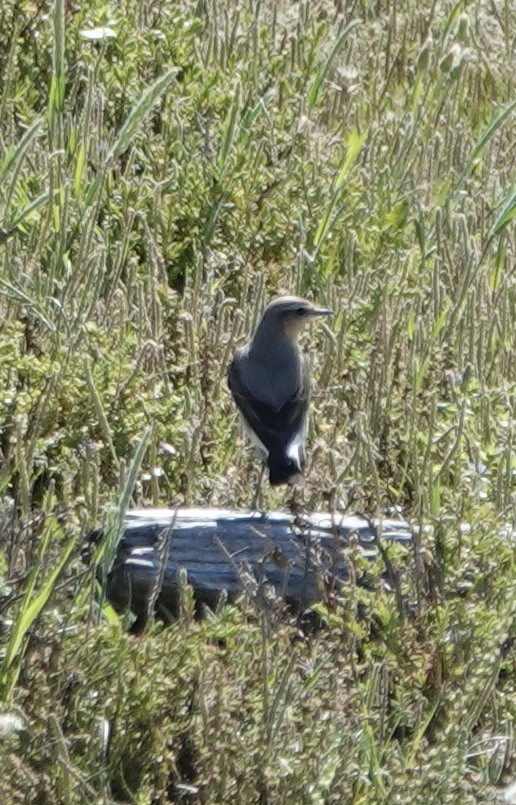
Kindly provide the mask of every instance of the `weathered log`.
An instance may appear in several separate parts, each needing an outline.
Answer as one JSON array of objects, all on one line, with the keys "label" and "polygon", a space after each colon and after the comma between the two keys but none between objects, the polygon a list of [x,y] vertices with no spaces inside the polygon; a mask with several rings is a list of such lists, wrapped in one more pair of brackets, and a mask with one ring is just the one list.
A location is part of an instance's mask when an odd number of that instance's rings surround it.
[{"label": "weathered log", "polygon": [[107,591],[108,599],[117,611],[131,610],[137,617],[137,628],[143,625],[150,607],[167,620],[173,619],[178,613],[179,568],[185,569],[198,606],[215,607],[223,590],[231,602],[245,589],[264,590],[268,584],[298,611],[321,599],[322,584],[345,578],[347,560],[345,550],[354,541],[367,558],[384,551],[385,541],[409,545],[412,538],[411,528],[405,521],[390,519],[372,521],[362,516],[317,513],[299,518],[282,512],[248,513],[221,509],[181,508],[175,509],[138,509],[127,512],[124,530],[108,580]]}]

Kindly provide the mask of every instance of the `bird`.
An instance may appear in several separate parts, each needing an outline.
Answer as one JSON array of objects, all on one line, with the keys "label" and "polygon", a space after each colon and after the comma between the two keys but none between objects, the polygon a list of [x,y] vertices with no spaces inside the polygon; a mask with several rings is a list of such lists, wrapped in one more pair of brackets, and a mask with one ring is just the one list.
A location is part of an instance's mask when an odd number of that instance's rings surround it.
[{"label": "bird", "polygon": [[268,304],[250,341],[236,352],[228,370],[228,385],[242,420],[246,434],[257,448],[263,463],[253,507],[257,501],[264,468],[268,468],[270,486],[301,484],[306,461],[305,448],[307,415],[311,393],[311,375],[309,363],[299,348],[298,336],[304,324],[315,318],[332,314],[329,308],[319,307],[304,299],[294,296],[282,296],[274,299]]}]

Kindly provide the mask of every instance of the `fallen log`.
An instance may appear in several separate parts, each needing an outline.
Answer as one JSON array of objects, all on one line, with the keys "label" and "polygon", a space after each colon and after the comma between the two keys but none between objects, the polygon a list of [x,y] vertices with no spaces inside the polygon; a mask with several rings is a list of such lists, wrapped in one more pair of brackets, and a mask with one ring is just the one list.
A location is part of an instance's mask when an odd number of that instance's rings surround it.
[{"label": "fallen log", "polygon": [[107,582],[107,598],[118,612],[131,610],[137,618],[133,631],[142,629],[151,608],[167,622],[178,615],[181,582],[178,574],[182,568],[194,592],[196,606],[201,610],[204,605],[215,609],[222,593],[231,602],[251,586],[256,591],[267,589],[284,599],[298,612],[321,599],[324,586],[346,577],[348,560],[345,549],[354,543],[366,557],[374,557],[379,551],[388,564],[384,546],[392,542],[410,546],[413,531],[406,521],[393,519],[373,520],[362,516],[319,513],[298,517],[282,512],[261,513],[199,508],[159,509],[142,508],[128,511],[123,532]]}]

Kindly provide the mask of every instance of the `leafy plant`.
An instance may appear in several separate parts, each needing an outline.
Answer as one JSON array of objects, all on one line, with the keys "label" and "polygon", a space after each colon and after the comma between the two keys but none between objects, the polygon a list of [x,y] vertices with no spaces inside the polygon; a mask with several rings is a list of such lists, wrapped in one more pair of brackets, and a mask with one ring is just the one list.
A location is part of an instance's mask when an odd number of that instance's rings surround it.
[{"label": "leafy plant", "polygon": [[[1,799],[8,802],[482,802],[493,801],[514,772],[516,571],[514,563],[516,371],[514,358],[515,258],[513,7],[464,2],[381,4],[263,3],[76,3],[5,0],[0,31],[0,668],[4,712],[0,714]],[[182,577],[182,617],[167,631],[154,624],[140,639],[131,638],[99,590],[98,567],[81,562],[81,546],[92,527],[103,526],[107,537],[96,558],[104,586],[128,507],[134,504],[248,507],[257,460],[241,441],[224,377],[234,349],[249,335],[270,295],[300,292],[334,309],[333,322],[307,333],[302,347],[310,352],[316,384],[311,409],[307,487],[298,505],[311,509],[359,510],[370,517],[394,508],[417,527],[412,555],[387,553],[370,563],[350,547],[351,582],[317,608],[324,631],[305,636],[286,614],[271,628],[246,600],[195,622],[191,589]],[[267,499],[271,509],[290,506],[284,490],[273,490]],[[381,579],[388,562],[395,595]]]}]

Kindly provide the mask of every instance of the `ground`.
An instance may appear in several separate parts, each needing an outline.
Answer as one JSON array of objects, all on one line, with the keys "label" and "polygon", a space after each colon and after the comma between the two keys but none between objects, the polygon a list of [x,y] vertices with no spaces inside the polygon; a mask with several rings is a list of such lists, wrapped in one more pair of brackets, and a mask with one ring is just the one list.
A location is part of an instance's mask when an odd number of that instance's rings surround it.
[{"label": "ground", "polygon": [[[514,7],[507,1],[272,2],[46,2],[3,0],[0,34],[0,681],[3,714],[12,719],[0,746],[4,802],[493,803],[514,776],[516,570],[513,539],[516,517],[516,374],[514,323],[516,312]],[[333,308],[335,316],[302,339],[310,355],[316,384],[309,429],[309,464],[303,508],[401,514],[419,530],[414,553],[392,552],[399,588],[392,594],[380,584],[384,566],[350,555],[356,581],[320,604],[322,631],[307,635],[285,614],[265,615],[251,599],[195,622],[186,585],[182,618],[168,630],[156,625],[136,640],[106,603],[93,564],[85,566],[81,554],[88,531],[107,522],[111,538],[97,564],[105,564],[127,505],[249,505],[258,464],[241,437],[224,377],[232,352],[246,340],[267,300],[276,293],[297,293]],[[269,506],[288,508],[290,493],[282,488],[269,494]]]}]

